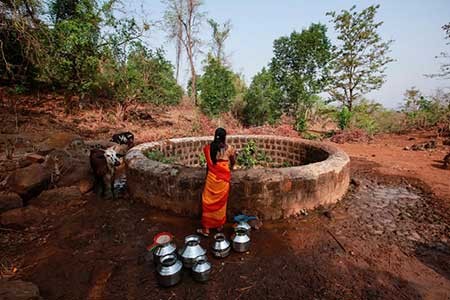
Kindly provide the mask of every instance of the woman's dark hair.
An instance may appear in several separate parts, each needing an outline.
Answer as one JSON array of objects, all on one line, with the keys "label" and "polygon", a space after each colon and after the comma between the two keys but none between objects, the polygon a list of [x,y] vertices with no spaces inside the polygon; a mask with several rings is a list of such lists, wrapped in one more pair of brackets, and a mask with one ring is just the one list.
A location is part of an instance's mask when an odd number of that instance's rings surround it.
[{"label": "woman's dark hair", "polygon": [[214,135],[214,139],[210,146],[210,154],[213,164],[217,164],[217,154],[220,150],[220,149],[225,147],[226,139],[226,130],[223,128],[217,128]]}]

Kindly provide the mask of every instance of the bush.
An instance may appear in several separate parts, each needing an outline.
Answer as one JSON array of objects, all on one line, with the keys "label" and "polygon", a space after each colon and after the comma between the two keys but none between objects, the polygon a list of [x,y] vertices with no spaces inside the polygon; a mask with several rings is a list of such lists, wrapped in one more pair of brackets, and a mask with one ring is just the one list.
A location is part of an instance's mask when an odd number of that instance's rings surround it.
[{"label": "bush", "polygon": [[281,115],[281,109],[279,103],[281,96],[281,91],[274,79],[273,75],[270,71],[263,68],[253,79],[251,84],[244,97],[245,104],[244,113],[244,123],[251,125],[262,125],[266,123],[273,124],[277,122]]},{"label": "bush", "polygon": [[338,113],[337,117],[338,121],[338,127],[342,130],[346,129],[349,126],[352,115],[352,114],[345,105]]},{"label": "bush", "polygon": [[99,79],[104,87],[103,91],[108,90],[109,96],[121,102],[127,100],[135,100],[157,104],[178,104],[182,96],[182,88],[177,84],[173,74],[173,67],[170,62],[165,59],[163,50],[159,49],[155,51],[150,50],[138,43],[134,47],[130,52],[125,63],[120,64],[113,59],[108,59],[103,62],[101,67],[102,71],[99,75]]},{"label": "bush", "polygon": [[257,165],[265,165],[272,160],[265,154],[265,152],[259,150],[257,147],[256,143],[252,140],[250,140],[243,148],[239,153],[237,157],[237,161],[238,165],[243,167],[246,168],[251,168]]},{"label": "bush", "polygon": [[164,153],[159,150],[152,150],[145,153],[146,157],[150,159],[151,160],[157,161],[162,163],[171,164],[175,162],[177,158],[173,157],[166,157]]},{"label": "bush", "polygon": [[233,97],[237,94],[233,82],[233,78],[234,74],[228,69],[222,65],[220,61],[210,56],[207,64],[205,68],[205,72],[201,77],[198,83],[198,90],[200,98],[200,107],[205,114],[215,117],[219,115],[220,113],[229,111]]}]

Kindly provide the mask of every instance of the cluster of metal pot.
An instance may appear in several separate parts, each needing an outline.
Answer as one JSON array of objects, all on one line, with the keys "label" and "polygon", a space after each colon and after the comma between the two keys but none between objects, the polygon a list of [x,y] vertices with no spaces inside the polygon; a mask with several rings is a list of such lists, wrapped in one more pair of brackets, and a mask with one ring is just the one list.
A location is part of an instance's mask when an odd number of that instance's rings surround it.
[{"label": "cluster of metal pot", "polygon": [[[181,281],[182,272],[182,268],[191,269],[192,276],[196,281],[203,282],[208,281],[212,268],[212,264],[207,260],[206,251],[200,244],[200,237],[196,235],[190,235],[185,237],[185,242],[183,248],[178,251],[175,244],[172,239],[158,245],[153,251],[153,256],[156,269],[158,283],[162,286],[168,287],[175,285]],[[212,248],[213,255],[218,258],[226,258],[230,253],[231,248],[237,252],[247,252],[250,246],[250,226],[244,222],[240,222],[235,228],[235,232],[231,238],[231,242],[227,240],[223,233],[218,233],[214,235],[214,242]]]}]

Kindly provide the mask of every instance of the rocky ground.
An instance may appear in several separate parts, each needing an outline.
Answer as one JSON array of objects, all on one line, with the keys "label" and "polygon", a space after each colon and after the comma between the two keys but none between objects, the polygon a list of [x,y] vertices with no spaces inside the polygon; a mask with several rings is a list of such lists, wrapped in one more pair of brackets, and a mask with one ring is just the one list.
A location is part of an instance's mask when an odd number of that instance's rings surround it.
[{"label": "rocky ground", "polygon": [[[221,260],[210,258],[213,265],[211,280],[205,284],[198,284],[185,272],[182,283],[166,290],[157,286],[152,262],[146,248],[156,233],[166,231],[174,232],[177,245],[181,247],[184,236],[193,233],[199,224],[198,220],[170,215],[132,201],[124,191],[117,201],[99,199],[92,192],[92,181],[87,156],[89,149],[107,145],[107,135],[128,125],[134,128],[141,141],[171,136],[182,135],[182,128],[192,128],[191,111],[182,118],[176,113],[165,114],[151,111],[156,123],[137,125],[107,123],[98,127],[88,126],[89,121],[57,118],[57,109],[43,109],[44,104],[33,108],[21,107],[17,116],[6,110],[0,117],[2,146],[0,165],[0,299],[256,299],[450,299],[450,187],[447,170],[441,168],[441,160],[448,150],[440,138],[426,131],[405,135],[383,135],[364,142],[340,144],[351,156],[352,185],[346,197],[334,207],[318,209],[300,217],[265,223],[261,229],[253,232],[251,250],[243,254],[232,253],[228,258]],[[438,140],[436,148],[410,152],[404,148],[430,139]],[[5,158],[6,142],[13,139],[15,147],[12,161]],[[283,126],[273,129],[258,129],[257,133],[283,134]],[[10,133],[14,118],[18,120],[18,132]],[[203,239],[201,244],[209,249],[212,239]],[[206,127],[195,132],[201,134],[210,129]],[[233,229],[228,225],[225,232],[229,235]],[[184,135],[195,134],[185,129]],[[80,112],[79,119],[88,117]],[[218,124],[208,123],[211,128]]]}]

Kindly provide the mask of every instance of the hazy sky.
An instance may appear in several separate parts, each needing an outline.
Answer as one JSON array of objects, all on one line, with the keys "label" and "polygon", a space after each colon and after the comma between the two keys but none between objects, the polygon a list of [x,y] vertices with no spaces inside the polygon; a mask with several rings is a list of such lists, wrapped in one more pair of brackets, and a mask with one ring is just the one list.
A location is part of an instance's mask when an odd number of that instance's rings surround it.
[{"label": "hazy sky", "polygon": [[[396,107],[402,100],[405,89],[415,86],[426,94],[431,94],[436,87],[450,87],[450,81],[426,78],[423,74],[436,73],[439,68],[439,61],[434,57],[444,50],[450,52],[450,46],[446,44],[441,26],[450,22],[450,0],[390,0],[382,1],[312,0],[299,1],[289,0],[205,0],[203,9],[208,16],[222,23],[230,18],[232,25],[231,35],[225,46],[225,51],[229,55],[233,70],[244,74],[247,82],[263,67],[267,65],[272,56],[272,45],[275,38],[289,34],[294,30],[299,31],[314,22],[320,22],[327,25],[329,38],[334,42],[335,34],[326,12],[333,10],[349,9],[354,4],[361,9],[373,4],[381,4],[377,19],[384,22],[380,31],[383,39],[394,39],[391,55],[396,61],[388,65],[386,84],[378,91],[373,92],[367,96],[389,107]],[[148,40],[151,47],[164,47],[170,60],[174,62],[174,46],[166,41],[163,33],[154,31]],[[151,20],[162,19],[164,5],[156,0],[143,0],[142,5]],[[205,25],[202,36],[205,41],[210,37],[210,32]],[[184,64],[183,75],[187,76],[187,64]],[[136,9],[134,4],[128,8]],[[204,49],[209,49],[205,44]],[[199,61],[204,57],[199,57]]]}]

